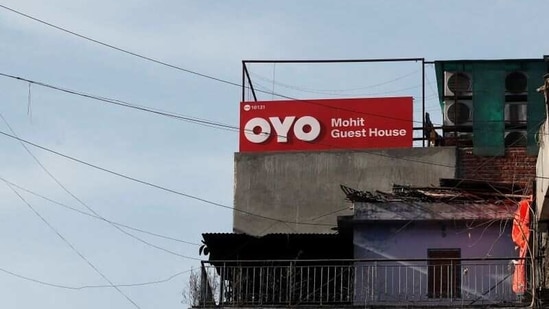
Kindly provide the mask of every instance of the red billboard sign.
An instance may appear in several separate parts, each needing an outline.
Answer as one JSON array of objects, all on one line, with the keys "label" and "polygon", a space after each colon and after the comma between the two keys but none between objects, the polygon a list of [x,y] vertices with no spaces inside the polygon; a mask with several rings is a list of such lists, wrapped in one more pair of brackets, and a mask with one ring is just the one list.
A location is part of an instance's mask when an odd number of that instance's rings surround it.
[{"label": "red billboard sign", "polygon": [[240,137],[239,148],[241,152],[286,151],[296,151],[342,149],[391,148],[412,147],[413,102],[411,97],[391,97],[387,98],[318,99],[308,100],[241,102],[240,107]]}]

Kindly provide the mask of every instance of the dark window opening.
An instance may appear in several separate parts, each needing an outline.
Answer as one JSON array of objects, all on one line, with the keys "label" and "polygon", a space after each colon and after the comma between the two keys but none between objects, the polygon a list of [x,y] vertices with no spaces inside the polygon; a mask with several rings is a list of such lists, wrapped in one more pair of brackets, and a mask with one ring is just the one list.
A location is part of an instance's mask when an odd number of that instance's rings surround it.
[{"label": "dark window opening", "polygon": [[428,298],[461,298],[461,267],[460,262],[461,254],[460,249],[428,249]]}]

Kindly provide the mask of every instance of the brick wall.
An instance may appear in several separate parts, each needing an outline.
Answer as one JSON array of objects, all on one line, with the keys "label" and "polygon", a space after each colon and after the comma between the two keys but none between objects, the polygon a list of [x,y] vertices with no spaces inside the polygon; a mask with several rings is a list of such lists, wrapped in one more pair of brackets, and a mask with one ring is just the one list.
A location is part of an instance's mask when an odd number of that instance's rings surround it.
[{"label": "brick wall", "polygon": [[458,148],[458,178],[477,180],[517,183],[524,185],[531,190],[536,173],[536,162],[537,158],[534,156],[527,156],[525,147],[518,147],[514,148],[507,148],[504,157],[483,157],[473,155],[473,148]]}]

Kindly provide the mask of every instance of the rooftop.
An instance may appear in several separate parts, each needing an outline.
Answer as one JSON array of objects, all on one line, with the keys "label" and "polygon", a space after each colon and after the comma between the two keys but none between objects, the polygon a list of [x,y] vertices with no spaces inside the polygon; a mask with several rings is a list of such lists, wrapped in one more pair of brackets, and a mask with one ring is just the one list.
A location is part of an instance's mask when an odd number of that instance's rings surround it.
[{"label": "rooftop", "polygon": [[360,191],[342,185],[341,188],[346,195],[347,199],[354,203],[354,222],[367,221],[434,220],[503,220],[512,219],[519,201],[530,197],[521,194],[525,188],[509,183],[495,183],[454,179],[441,179],[441,187],[416,187],[400,185],[393,185],[393,191],[389,193],[377,191]]}]

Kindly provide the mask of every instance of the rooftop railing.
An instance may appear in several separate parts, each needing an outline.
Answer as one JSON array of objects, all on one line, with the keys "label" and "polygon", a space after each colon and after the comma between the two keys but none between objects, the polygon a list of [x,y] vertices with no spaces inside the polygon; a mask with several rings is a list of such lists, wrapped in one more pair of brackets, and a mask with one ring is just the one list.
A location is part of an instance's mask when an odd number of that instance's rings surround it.
[{"label": "rooftop railing", "polygon": [[[442,259],[432,260],[410,259],[406,260],[337,260],[321,261],[317,260],[301,261],[203,261],[198,295],[200,299],[194,302],[196,307],[206,307],[221,306],[229,307],[294,306],[373,306],[377,305],[436,306],[446,305],[473,306],[493,304],[510,306],[517,305],[525,305],[530,293],[530,287],[527,283],[526,277],[528,273],[526,262],[509,259]],[[519,275],[516,267],[520,267]]]}]

